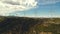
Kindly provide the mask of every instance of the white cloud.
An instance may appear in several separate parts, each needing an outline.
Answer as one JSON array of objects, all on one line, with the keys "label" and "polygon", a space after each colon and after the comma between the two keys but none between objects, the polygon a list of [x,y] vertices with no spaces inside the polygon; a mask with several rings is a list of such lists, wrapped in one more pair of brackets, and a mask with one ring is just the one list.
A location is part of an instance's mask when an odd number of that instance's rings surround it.
[{"label": "white cloud", "polygon": [[20,10],[21,11],[27,10],[33,8],[35,8],[37,5],[37,1],[35,0],[0,0],[0,15],[8,15],[8,13],[9,13]]},{"label": "white cloud", "polygon": [[[42,5],[50,4],[54,4],[58,2],[60,2],[60,0],[0,0],[0,15],[7,16],[8,16],[8,14],[19,10],[20,11],[28,10],[29,9],[37,7],[37,4]],[[30,17],[35,17],[33,16],[27,16]]]}]

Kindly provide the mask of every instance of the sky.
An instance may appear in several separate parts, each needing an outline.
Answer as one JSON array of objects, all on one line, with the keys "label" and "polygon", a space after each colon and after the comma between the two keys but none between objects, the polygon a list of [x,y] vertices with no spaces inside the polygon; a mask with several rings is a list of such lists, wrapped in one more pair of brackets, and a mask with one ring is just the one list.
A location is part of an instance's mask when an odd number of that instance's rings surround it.
[{"label": "sky", "polygon": [[0,0],[0,16],[13,16],[26,17],[59,17],[60,19],[60,0]]}]

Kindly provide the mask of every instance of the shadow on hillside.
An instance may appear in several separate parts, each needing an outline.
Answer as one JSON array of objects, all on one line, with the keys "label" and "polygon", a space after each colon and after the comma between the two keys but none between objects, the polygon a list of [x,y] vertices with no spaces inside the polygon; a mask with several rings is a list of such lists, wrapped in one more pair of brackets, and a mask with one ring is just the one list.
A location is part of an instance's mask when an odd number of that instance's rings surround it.
[{"label": "shadow on hillside", "polygon": [[33,27],[38,24],[42,24],[43,22],[43,20],[39,19],[28,18],[20,17],[8,17],[10,18],[5,17],[3,21],[0,22],[0,34],[8,34],[6,33],[10,34],[8,33],[15,34],[26,34],[26,32],[28,32],[31,27]]}]

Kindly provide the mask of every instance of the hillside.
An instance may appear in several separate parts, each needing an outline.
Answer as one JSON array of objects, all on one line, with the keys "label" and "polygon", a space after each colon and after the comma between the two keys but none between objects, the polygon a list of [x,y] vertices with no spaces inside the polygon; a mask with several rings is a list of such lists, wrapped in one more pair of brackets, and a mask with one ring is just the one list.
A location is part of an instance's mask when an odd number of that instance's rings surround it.
[{"label": "hillside", "polygon": [[[44,33],[48,33],[49,34],[49,32],[53,34],[59,34],[60,34],[60,26],[59,28],[60,24],[60,18],[34,18],[22,17],[16,17],[10,16],[6,17],[4,16],[0,16],[0,34],[41,34],[43,32]],[[56,33],[54,33],[54,32],[55,32]]]}]

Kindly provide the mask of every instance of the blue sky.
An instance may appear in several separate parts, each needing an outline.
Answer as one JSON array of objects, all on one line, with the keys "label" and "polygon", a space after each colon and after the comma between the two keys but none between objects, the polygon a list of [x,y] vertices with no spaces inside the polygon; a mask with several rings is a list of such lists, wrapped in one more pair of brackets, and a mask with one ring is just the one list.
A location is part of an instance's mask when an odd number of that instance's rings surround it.
[{"label": "blue sky", "polygon": [[[35,3],[33,7],[33,5],[28,6],[29,9],[24,9],[26,10],[22,9],[24,10],[18,10],[14,12],[13,10],[11,13],[7,13],[10,15],[7,16],[15,16],[28,17],[60,17],[60,0],[37,0],[33,2],[37,3],[35,6]],[[26,1],[27,1],[28,0],[26,0]],[[32,2],[31,1],[31,3],[32,3]],[[27,8],[27,7],[26,6],[26,8]],[[32,8],[31,9],[31,7],[32,7]],[[21,8],[20,7],[20,9],[21,9]]]}]

